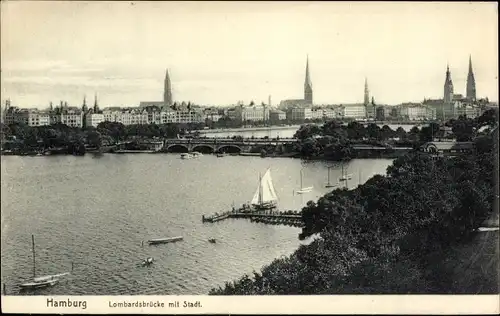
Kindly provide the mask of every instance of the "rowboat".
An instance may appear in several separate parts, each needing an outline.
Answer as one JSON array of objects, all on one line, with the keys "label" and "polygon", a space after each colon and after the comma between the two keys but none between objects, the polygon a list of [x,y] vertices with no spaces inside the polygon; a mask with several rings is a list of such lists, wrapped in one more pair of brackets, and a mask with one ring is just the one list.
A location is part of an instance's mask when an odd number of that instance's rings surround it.
[{"label": "rowboat", "polygon": [[148,243],[151,244],[160,244],[174,242],[183,240],[183,238],[182,236],[178,236],[176,237],[160,238],[148,240]]}]

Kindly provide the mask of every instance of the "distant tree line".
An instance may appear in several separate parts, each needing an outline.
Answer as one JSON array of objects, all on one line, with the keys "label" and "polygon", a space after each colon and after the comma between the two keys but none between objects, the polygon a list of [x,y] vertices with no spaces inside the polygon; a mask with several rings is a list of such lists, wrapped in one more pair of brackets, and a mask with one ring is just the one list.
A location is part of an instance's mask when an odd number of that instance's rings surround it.
[{"label": "distant tree line", "polygon": [[63,149],[62,153],[75,154],[85,154],[85,147],[99,148],[103,146],[109,146],[121,141],[140,138],[146,138],[165,137],[174,138],[200,128],[200,124],[170,124],[124,125],[118,122],[102,122],[97,127],[75,128],[60,123],[46,126],[41,126],[31,127],[23,123],[0,124],[0,136],[2,140],[2,148],[24,152],[38,151],[58,148]]},{"label": "distant tree line", "polygon": [[[361,143],[381,146],[392,145],[417,148],[424,143],[431,141],[435,138],[444,136],[440,124],[434,122],[421,128],[414,126],[407,132],[400,126],[394,131],[387,125],[380,127],[376,124],[372,123],[365,125],[355,121],[350,122],[345,126],[342,121],[331,120],[322,125],[312,124],[303,124],[293,136],[299,140],[295,149],[303,158],[315,158],[319,157],[330,160],[341,160],[353,158],[353,154],[352,145]],[[485,124],[493,124],[496,115],[494,110],[488,110],[481,116],[474,119],[461,116],[457,119],[453,119],[445,123],[445,126],[450,127],[452,131],[452,137],[458,141],[471,141],[479,128]]]}]

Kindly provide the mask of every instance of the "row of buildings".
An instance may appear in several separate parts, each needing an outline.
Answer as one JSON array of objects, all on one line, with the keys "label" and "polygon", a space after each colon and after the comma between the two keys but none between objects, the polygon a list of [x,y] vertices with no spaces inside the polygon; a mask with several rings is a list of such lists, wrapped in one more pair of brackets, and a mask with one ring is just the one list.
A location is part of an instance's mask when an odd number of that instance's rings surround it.
[{"label": "row of buildings", "polygon": [[[31,126],[41,126],[61,123],[73,127],[97,126],[100,122],[119,122],[125,125],[141,124],[194,123],[201,123],[216,122],[224,118],[242,123],[259,122],[273,124],[278,124],[288,122],[302,122],[310,120],[326,120],[331,119],[346,120],[373,120],[426,121],[440,119],[438,109],[424,102],[420,103],[405,103],[398,105],[375,105],[373,99],[369,105],[359,104],[332,105],[322,106],[294,106],[283,109],[274,108],[265,104],[259,105],[238,105],[231,108],[211,108],[196,106],[184,102],[170,107],[151,105],[140,107],[122,108],[112,107],[100,110],[96,102],[94,107],[87,108],[85,104],[80,107],[70,107],[65,101],[56,107],[50,106],[47,110],[31,109],[23,109],[10,105],[10,101],[8,100],[2,114],[2,121],[8,124],[16,122],[21,122]],[[486,100],[479,100],[472,103],[457,101],[451,104],[450,109],[446,111],[446,119],[456,118],[461,115],[473,118],[481,115],[491,104]]]},{"label": "row of buildings", "polygon": [[243,123],[250,122],[267,122],[273,124],[277,124],[281,122],[303,122],[309,120],[345,119],[364,120],[404,120],[408,121],[433,120],[446,120],[463,115],[472,118],[478,116],[491,105],[487,99],[476,99],[476,89],[471,57],[469,57],[469,71],[467,79],[466,96],[454,93],[450,69],[446,70],[443,99],[426,99],[419,103],[404,103],[394,106],[375,104],[374,98],[370,96],[367,79],[365,78],[363,103],[317,106],[313,102],[313,90],[308,57],[306,62],[303,99],[289,99],[281,101],[278,107],[271,106],[271,100],[266,104],[256,105],[252,102],[248,105],[238,104],[230,108],[211,108],[196,106],[188,102],[177,103],[173,102],[171,83],[168,69],[165,74],[163,97],[163,101],[146,101],[140,102],[139,107],[123,108],[112,107],[100,110],[96,96],[92,107],[87,106],[85,98],[81,107],[71,107],[65,102],[61,102],[59,106],[55,107],[51,104],[47,110],[31,109],[22,109],[12,106],[8,99],[2,114],[2,121],[6,123],[21,122],[31,126],[41,126],[62,123],[72,127],[96,126],[103,121],[119,122],[125,125],[139,124],[196,123],[215,122],[223,118]]}]

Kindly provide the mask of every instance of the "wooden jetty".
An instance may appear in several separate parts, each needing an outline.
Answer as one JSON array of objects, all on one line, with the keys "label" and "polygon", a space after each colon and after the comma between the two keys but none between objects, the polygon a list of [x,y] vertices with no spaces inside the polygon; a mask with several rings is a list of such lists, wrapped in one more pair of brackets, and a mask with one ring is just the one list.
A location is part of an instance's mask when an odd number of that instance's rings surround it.
[{"label": "wooden jetty", "polygon": [[212,223],[220,221],[229,218],[244,218],[249,219],[254,222],[278,225],[286,225],[298,227],[302,227],[303,225],[302,219],[301,215],[282,212],[265,213],[258,211],[250,211],[243,212],[240,210],[236,210],[219,214],[217,213],[211,216],[202,215],[202,222],[208,222]]}]

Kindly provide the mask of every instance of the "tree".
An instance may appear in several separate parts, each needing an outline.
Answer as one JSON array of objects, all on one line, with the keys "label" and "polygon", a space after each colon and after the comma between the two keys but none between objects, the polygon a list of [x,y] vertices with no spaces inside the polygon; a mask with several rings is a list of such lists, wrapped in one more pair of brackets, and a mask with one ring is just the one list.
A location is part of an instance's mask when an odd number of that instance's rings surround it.
[{"label": "tree", "polygon": [[381,130],[381,140],[386,140],[391,138],[394,137],[395,132],[387,125],[384,125]]},{"label": "tree", "polygon": [[377,125],[373,123],[370,123],[367,127],[367,133],[369,138],[372,139],[381,140],[382,136],[380,127]]},{"label": "tree", "polygon": [[456,120],[454,121],[452,127],[452,131],[455,136],[457,141],[468,141],[472,140],[474,131],[474,121],[463,116],[461,116]]},{"label": "tree", "polygon": [[97,131],[92,131],[88,133],[87,138],[88,144],[92,147],[101,148],[102,144],[102,140],[101,133],[100,133]]},{"label": "tree", "polygon": [[419,140],[422,142],[429,142],[433,141],[435,136],[439,133],[440,127],[439,123],[432,122],[427,126],[423,127],[420,131],[419,136]]},{"label": "tree", "polygon": [[397,135],[395,136],[402,140],[406,139],[407,138],[407,134],[405,130],[400,126],[399,126],[396,131],[395,134]]}]

